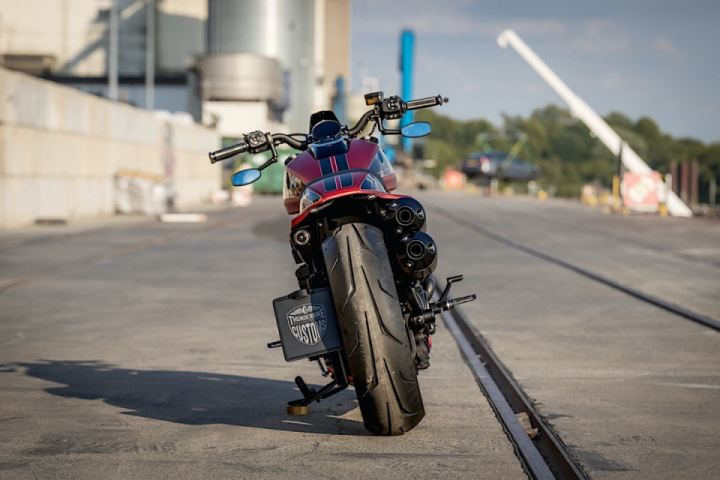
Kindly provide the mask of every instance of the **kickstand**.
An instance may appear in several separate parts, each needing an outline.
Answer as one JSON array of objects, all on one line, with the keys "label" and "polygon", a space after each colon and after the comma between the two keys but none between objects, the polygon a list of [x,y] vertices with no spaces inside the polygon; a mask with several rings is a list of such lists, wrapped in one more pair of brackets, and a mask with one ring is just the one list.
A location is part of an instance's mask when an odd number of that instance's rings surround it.
[{"label": "kickstand", "polygon": [[318,402],[322,399],[324,399],[336,394],[345,389],[347,385],[343,386],[339,386],[336,380],[333,380],[318,391],[307,386],[302,377],[298,376],[295,381],[304,398],[288,402],[287,407],[287,413],[291,415],[304,415],[310,413],[309,405],[314,401]]},{"label": "kickstand", "polygon": [[329,353],[329,359],[333,366],[332,376],[333,380],[318,391],[307,386],[302,377],[298,376],[295,378],[295,382],[303,395],[302,399],[290,401],[287,405],[287,413],[290,415],[305,415],[310,413],[310,409],[309,405],[314,401],[319,401],[341,392],[349,386],[349,373],[347,367],[347,361],[344,357],[341,351],[337,351]]}]

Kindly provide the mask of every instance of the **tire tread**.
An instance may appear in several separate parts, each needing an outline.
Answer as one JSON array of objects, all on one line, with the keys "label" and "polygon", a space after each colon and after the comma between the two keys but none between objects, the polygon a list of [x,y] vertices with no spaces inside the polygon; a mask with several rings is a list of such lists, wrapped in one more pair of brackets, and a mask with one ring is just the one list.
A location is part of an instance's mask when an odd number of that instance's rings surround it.
[{"label": "tire tread", "polygon": [[391,268],[382,233],[379,229],[362,223],[341,225],[323,244],[323,252],[339,322],[364,423],[371,432],[384,435],[400,435],[413,429],[424,416],[424,408],[418,382],[411,342],[413,338],[406,326],[399,303]]}]

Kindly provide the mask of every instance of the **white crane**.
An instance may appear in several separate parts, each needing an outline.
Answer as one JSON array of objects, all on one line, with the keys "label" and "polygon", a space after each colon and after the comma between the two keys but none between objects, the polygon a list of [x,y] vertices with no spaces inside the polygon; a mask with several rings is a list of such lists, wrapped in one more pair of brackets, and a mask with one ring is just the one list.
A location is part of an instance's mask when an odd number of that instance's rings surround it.
[{"label": "white crane", "polygon": [[[500,47],[505,48],[510,44],[520,55],[560,96],[569,106],[573,115],[580,119],[590,130],[615,156],[620,155],[623,163],[627,170],[636,174],[651,173],[650,167],[631,149],[607,123],[586,103],[571,90],[527,45],[513,30],[507,29],[498,36],[497,41]],[[666,205],[670,214],[674,216],[691,217],[693,212],[688,207],[673,191],[668,191],[666,199]]]}]

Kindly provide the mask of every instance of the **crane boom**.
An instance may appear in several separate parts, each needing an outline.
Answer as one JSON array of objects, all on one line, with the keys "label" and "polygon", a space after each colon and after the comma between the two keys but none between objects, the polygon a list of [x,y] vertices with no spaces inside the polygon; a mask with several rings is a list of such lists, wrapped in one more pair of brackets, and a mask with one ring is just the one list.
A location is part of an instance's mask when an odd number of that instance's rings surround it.
[{"label": "crane boom", "polygon": [[[628,171],[637,174],[649,173],[652,169],[627,144],[623,145],[623,141],[617,133],[585,102],[572,91],[527,45],[513,30],[507,29],[498,36],[497,41],[500,47],[505,48],[510,44],[520,55],[558,94],[569,106],[573,115],[580,119],[601,142],[616,156],[621,156],[621,160]],[[671,216],[692,217],[692,212],[686,204],[673,192],[669,191],[666,198],[666,204]]]}]

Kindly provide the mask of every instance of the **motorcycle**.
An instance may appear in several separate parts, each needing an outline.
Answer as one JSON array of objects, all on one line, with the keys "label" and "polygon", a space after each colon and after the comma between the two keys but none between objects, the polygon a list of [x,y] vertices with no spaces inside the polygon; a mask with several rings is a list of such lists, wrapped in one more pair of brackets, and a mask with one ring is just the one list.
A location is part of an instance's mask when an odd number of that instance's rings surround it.
[{"label": "motorcycle", "polygon": [[[232,176],[232,183],[237,186],[247,185],[259,179],[263,170],[278,161],[277,146],[283,144],[302,152],[286,159],[283,191],[284,205],[288,214],[297,216],[292,220],[289,237],[299,289],[272,302],[281,340],[267,344],[269,348],[281,347],[287,362],[307,358],[319,364],[322,375],[332,380],[320,389],[310,388],[300,376],[294,379],[304,398],[288,402],[288,414],[307,414],[311,403],[331,396],[350,386],[354,386],[365,427],[374,434],[397,435],[410,431],[424,418],[424,407],[417,378],[419,371],[428,368],[436,315],[477,298],[473,295],[450,300],[448,294],[453,283],[462,280],[462,276],[449,277],[443,293],[433,302],[437,283],[431,275],[437,264],[437,245],[426,232],[426,211],[415,198],[390,193],[397,188],[397,179],[392,166],[373,134],[376,128],[384,135],[401,135],[413,138],[427,135],[432,131],[429,123],[412,123],[399,130],[386,129],[385,121],[399,119],[408,111],[442,105],[449,100],[440,96],[404,102],[399,96],[384,97],[382,91],[365,95],[366,106],[373,107],[351,128],[341,124],[332,111],[316,112],[310,118],[310,134],[273,134],[256,131],[244,136],[240,143],[209,154],[212,164],[246,152],[254,154],[270,151],[270,159],[258,168],[239,171]],[[370,124],[370,132],[361,136]]]}]

